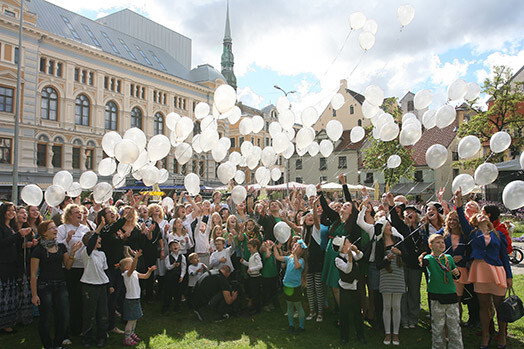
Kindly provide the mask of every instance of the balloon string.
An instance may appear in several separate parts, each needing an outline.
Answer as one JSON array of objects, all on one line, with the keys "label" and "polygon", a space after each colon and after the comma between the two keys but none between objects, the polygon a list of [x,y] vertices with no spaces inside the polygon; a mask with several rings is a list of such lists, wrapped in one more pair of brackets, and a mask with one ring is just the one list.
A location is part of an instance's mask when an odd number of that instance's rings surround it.
[{"label": "balloon string", "polygon": [[359,66],[362,61],[363,56],[368,52],[368,50],[364,50],[360,56],[357,62],[357,63],[350,73],[346,80],[349,80],[350,78]]}]

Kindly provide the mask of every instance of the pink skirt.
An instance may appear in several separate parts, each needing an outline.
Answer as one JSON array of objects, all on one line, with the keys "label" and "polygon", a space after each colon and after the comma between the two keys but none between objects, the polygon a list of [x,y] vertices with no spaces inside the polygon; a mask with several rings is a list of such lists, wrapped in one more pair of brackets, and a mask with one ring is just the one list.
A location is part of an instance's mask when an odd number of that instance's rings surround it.
[{"label": "pink skirt", "polygon": [[498,296],[504,296],[507,288],[506,273],[503,266],[494,266],[490,265],[483,260],[474,259],[469,272],[468,282],[474,283],[474,289],[476,293],[491,294]]},{"label": "pink skirt", "polygon": [[462,295],[463,297],[464,288],[466,284],[469,284],[468,277],[468,269],[464,267],[457,267],[460,272],[461,276],[458,280],[454,280],[457,295],[461,297]]}]

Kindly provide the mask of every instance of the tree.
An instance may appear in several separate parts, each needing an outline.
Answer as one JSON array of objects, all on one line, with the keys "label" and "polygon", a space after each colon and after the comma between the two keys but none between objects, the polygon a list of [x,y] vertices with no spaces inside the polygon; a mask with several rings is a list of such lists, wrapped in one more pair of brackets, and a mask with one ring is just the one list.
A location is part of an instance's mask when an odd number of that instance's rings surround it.
[{"label": "tree", "polygon": [[[470,102],[469,106],[475,113],[468,122],[465,122],[460,125],[458,132],[458,137],[464,137],[468,135],[474,135],[478,137],[482,144],[487,144],[493,134],[499,131],[508,130],[512,138],[512,143],[510,147],[510,152],[514,158],[520,151],[524,145],[524,137],[522,137],[522,133],[524,125],[524,95],[522,91],[523,82],[512,81],[513,75],[511,68],[504,66],[495,66],[493,69],[493,75],[491,79],[487,78],[484,82],[482,91],[486,94],[492,96],[488,102],[488,108],[485,112],[479,108],[474,106],[475,101]],[[486,156],[476,159],[456,162],[457,164],[465,168],[474,168],[478,165],[486,160]],[[489,161],[494,162],[498,162],[503,161],[504,153],[498,154],[488,154]]]},{"label": "tree", "polygon": [[[400,178],[405,178],[409,180],[413,179],[413,175],[414,171],[412,155],[412,149],[401,146],[398,137],[391,141],[385,142],[378,140],[371,136],[367,138],[370,146],[363,150],[364,155],[363,164],[365,168],[381,171],[382,170],[384,174],[384,178],[386,186],[391,186],[399,182]],[[401,121],[402,113],[398,104],[397,98],[392,97],[386,99],[381,108],[386,112],[391,114],[398,123]],[[387,168],[387,161],[390,156],[395,154],[401,157],[401,163],[399,167],[392,169]],[[366,132],[370,133],[372,130],[371,125]]]}]

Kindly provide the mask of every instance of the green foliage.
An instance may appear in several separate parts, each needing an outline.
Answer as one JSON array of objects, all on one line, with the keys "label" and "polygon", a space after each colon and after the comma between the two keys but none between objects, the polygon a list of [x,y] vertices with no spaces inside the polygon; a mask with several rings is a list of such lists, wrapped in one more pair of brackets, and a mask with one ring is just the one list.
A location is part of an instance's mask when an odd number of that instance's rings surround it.
[{"label": "green foliage", "polygon": [[[524,137],[522,137],[522,133],[524,125],[524,115],[521,110],[519,112],[519,105],[524,99],[524,95],[522,91],[523,83],[512,81],[513,74],[511,68],[504,66],[495,66],[493,69],[493,76],[484,81],[482,92],[492,97],[487,111],[481,110],[473,105],[477,101],[472,101],[469,106],[474,114],[468,122],[465,122],[460,125],[458,132],[458,137],[464,137],[468,135],[474,135],[478,137],[482,143],[489,142],[490,137],[498,131],[507,130],[512,137],[512,143],[510,147],[510,152],[518,153],[524,145]],[[459,161],[454,164],[465,168],[474,168],[485,161],[485,157],[466,161]],[[490,162],[498,162],[503,161],[504,153],[499,154],[488,154]]]},{"label": "green foliage", "polygon": [[[412,180],[414,171],[411,148],[407,148],[400,145],[398,137],[391,141],[387,142],[380,141],[371,136],[368,139],[370,146],[363,150],[364,157],[363,164],[365,168],[383,171],[384,175],[385,184],[391,186],[399,182],[401,178]],[[397,98],[386,98],[382,106],[385,112],[389,113],[395,118],[396,122],[400,122],[402,115]],[[395,154],[401,157],[401,165],[394,169],[388,169],[386,163],[389,157]],[[371,132],[372,127],[368,127],[367,132]]]}]

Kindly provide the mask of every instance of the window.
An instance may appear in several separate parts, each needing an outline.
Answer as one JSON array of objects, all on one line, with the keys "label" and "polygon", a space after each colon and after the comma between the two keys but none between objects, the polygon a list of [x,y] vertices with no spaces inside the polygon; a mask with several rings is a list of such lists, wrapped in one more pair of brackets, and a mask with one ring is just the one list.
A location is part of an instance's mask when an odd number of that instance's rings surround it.
[{"label": "window", "polygon": [[139,108],[135,107],[131,110],[131,127],[136,127],[140,129],[142,129],[142,112]]},{"label": "window", "polygon": [[7,112],[12,113],[13,111],[13,103],[14,89],[12,88],[4,87],[0,86],[0,112]]},{"label": "window", "polygon": [[86,169],[91,170],[93,169],[94,157],[94,149],[86,149],[85,166]]},{"label": "window", "polygon": [[299,183],[303,183],[303,181],[302,177],[296,177],[296,182]]},{"label": "window", "polygon": [[57,62],[56,67],[57,67],[56,72],[56,76],[61,77],[62,77],[62,75],[63,63],[61,62]]},{"label": "window", "polygon": [[80,161],[81,155],[80,157],[81,149],[80,147],[73,147],[72,158],[72,165],[73,169],[80,169]]},{"label": "window", "polygon": [[150,51],[150,52],[152,55],[154,59],[161,67],[164,71],[168,71],[167,70],[166,68],[155,54],[154,52]]},{"label": "window", "polygon": [[11,164],[11,159],[12,149],[11,145],[12,143],[12,139],[10,138],[2,138],[4,137],[0,138],[0,163],[9,164]]},{"label": "window", "polygon": [[412,101],[408,101],[407,104],[407,111],[413,111],[414,109],[414,102]]},{"label": "window", "polygon": [[57,121],[58,99],[58,94],[54,88],[48,86],[42,90],[41,99],[41,118],[44,119]]},{"label": "window", "polygon": [[81,79],[81,83],[85,84],[87,79],[87,72],[86,70],[82,70]]},{"label": "window", "polygon": [[199,121],[195,121],[194,123],[193,134],[196,134],[201,133],[201,122]]},{"label": "window", "polygon": [[40,72],[45,73],[46,69],[46,59],[43,57],[40,58],[40,63],[39,70]]},{"label": "window", "polygon": [[97,38],[94,35],[88,26],[84,24],[82,24],[83,27],[89,36],[93,41],[93,42],[97,47],[101,47],[101,45]]},{"label": "window", "polygon": [[453,169],[453,178],[457,177],[459,174],[459,169],[455,169],[457,168]]},{"label": "window", "polygon": [[6,14],[6,15],[11,17],[16,18],[16,13],[12,11],[5,9],[4,10],[4,14]]},{"label": "window", "polygon": [[423,171],[419,170],[421,171],[416,171],[415,174],[415,182],[418,183],[423,182]]},{"label": "window", "polygon": [[359,118],[357,122],[358,126],[362,126],[362,120],[360,119]]},{"label": "window", "polygon": [[320,176],[320,182],[327,182],[327,176]]},{"label": "window", "polygon": [[201,157],[199,164],[199,175],[202,179],[203,178],[205,174],[205,170],[204,166],[205,162],[205,158],[203,157]]},{"label": "window", "polygon": [[90,120],[90,102],[87,96],[83,94],[81,94],[76,97],[75,104],[75,123],[78,125],[89,126]]},{"label": "window", "polygon": [[236,146],[236,138],[233,137],[230,139],[231,143],[231,148],[235,148]]},{"label": "window", "polygon": [[366,177],[364,183],[373,183],[374,181],[374,177],[372,172],[370,173],[366,173]]},{"label": "window", "polygon": [[72,25],[68,18],[61,16],[66,25],[69,29],[71,32],[73,36],[76,40],[81,40],[81,39],[74,27]]},{"label": "window", "polygon": [[197,169],[198,163],[198,159],[195,159],[195,157],[192,161],[192,167],[191,169],[193,173],[198,173]]},{"label": "window", "polygon": [[118,109],[116,104],[111,101],[106,104],[105,109],[105,129],[112,130],[117,130]]},{"label": "window", "polygon": [[51,60],[49,60],[48,65],[48,74],[53,75],[54,75],[55,63],[55,61]]},{"label": "window", "polygon": [[185,176],[187,171],[187,164],[183,164],[181,167],[181,174]]},{"label": "window", "polygon": [[239,137],[239,145],[241,146],[244,141],[244,137]]},{"label": "window", "polygon": [[260,138],[258,138],[257,141],[257,146],[261,147],[260,146]]},{"label": "window", "polygon": [[327,170],[327,158],[321,157],[320,160],[320,165],[319,169],[320,171]]},{"label": "window", "polygon": [[149,59],[141,49],[141,48],[135,45],[136,48],[140,54],[144,59],[146,61],[148,65],[152,65],[152,63]]},{"label": "window", "polygon": [[338,159],[338,168],[341,169],[346,169],[347,167],[347,157],[345,156],[339,156]]},{"label": "window", "polygon": [[75,68],[74,71],[74,81],[79,82],[80,80],[80,70],[79,68]]},{"label": "window", "polygon": [[452,161],[458,161],[459,159],[459,157],[458,152],[453,151],[452,154]]},{"label": "window", "polygon": [[101,32],[104,37],[112,49],[114,53],[119,54],[120,54],[119,50],[116,47],[110,38],[107,33],[103,32]]},{"label": "window", "polygon": [[302,168],[302,159],[296,159],[295,164],[296,170],[301,170]]},{"label": "window", "polygon": [[47,144],[43,143],[37,143],[37,166],[42,167],[46,167],[47,165]]},{"label": "window", "polygon": [[88,80],[88,84],[92,86],[93,86],[94,76],[93,72],[89,72]]},{"label": "window", "polygon": [[155,135],[160,134],[164,134],[164,119],[162,114],[158,112],[157,112],[154,117],[154,133]]},{"label": "window", "polygon": [[335,117],[336,117],[337,114],[335,109],[333,109],[332,112],[332,116]]},{"label": "window", "polygon": [[61,168],[62,166],[62,144],[57,144],[55,143],[52,147],[53,156],[52,159],[52,163],[53,167],[57,168]]},{"label": "window", "polygon": [[129,55],[130,55],[133,60],[137,60],[137,58],[129,48],[127,44],[121,39],[119,39],[120,42]]},{"label": "window", "polygon": [[354,106],[352,105],[350,105],[350,114],[354,114]]}]

